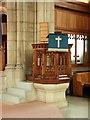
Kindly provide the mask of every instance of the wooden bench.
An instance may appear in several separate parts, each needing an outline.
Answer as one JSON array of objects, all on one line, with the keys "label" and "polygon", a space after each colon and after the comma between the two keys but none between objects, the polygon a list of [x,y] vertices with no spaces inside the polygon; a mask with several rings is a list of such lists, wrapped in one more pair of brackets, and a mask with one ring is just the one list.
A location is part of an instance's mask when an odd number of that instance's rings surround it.
[{"label": "wooden bench", "polygon": [[[83,96],[83,87],[85,86],[86,87],[90,87],[90,72],[76,72],[75,74],[74,72],[73,79],[73,95],[78,96]],[[89,92],[88,94],[90,94]]]}]

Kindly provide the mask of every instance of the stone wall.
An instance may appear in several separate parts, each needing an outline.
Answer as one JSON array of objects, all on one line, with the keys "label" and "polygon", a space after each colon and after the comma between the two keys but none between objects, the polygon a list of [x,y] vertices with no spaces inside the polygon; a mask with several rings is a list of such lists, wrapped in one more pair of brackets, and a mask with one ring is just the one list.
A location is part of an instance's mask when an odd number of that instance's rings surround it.
[{"label": "stone wall", "polygon": [[51,3],[47,2],[46,3],[44,2],[37,3],[33,2],[17,2],[19,3],[13,2],[8,2],[7,5],[7,65],[5,69],[6,81],[7,87],[10,87],[15,86],[16,82],[25,80],[25,74],[30,74],[32,73],[33,55],[32,43],[36,43],[40,42],[39,37],[39,23],[42,22],[48,22],[49,24],[49,33],[54,32],[54,4],[52,1]]}]

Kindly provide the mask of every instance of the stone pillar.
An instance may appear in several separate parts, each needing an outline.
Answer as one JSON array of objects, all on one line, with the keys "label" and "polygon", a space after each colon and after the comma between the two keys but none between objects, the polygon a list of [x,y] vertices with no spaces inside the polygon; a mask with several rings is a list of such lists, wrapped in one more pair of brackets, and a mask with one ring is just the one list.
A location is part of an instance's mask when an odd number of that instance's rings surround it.
[{"label": "stone pillar", "polygon": [[14,75],[15,71],[16,59],[16,28],[17,30],[16,25],[17,27],[16,22],[16,13],[15,9],[16,7],[16,3],[14,2],[8,2],[7,5],[7,65],[5,69],[6,79],[7,87],[13,87],[15,84],[15,73]]},{"label": "stone pillar", "polygon": [[46,17],[45,18],[46,22],[50,23],[48,24],[49,26],[49,33],[54,33],[54,23],[55,25],[54,20],[54,9],[55,11],[54,6],[54,2],[46,2],[45,5],[46,3],[45,7],[46,5],[45,10],[46,8]]},{"label": "stone pillar", "polygon": [[26,74],[31,74],[33,61],[33,52],[32,43],[34,43],[34,2],[24,2],[23,5],[24,10],[23,11],[23,26],[24,24],[23,29],[24,33],[23,31],[25,46],[24,45],[25,48],[25,68]]},{"label": "stone pillar", "polygon": [[22,56],[23,53],[23,2],[17,2],[17,21],[16,19],[17,25],[17,58],[16,56],[17,60],[15,74],[16,82],[25,80],[25,75],[23,67],[23,61],[22,63],[23,59],[23,56],[22,58],[23,55]]},{"label": "stone pillar", "polygon": [[53,33],[54,31],[54,2],[47,2],[43,1],[45,2],[37,2],[37,15],[36,13],[37,19],[37,23],[36,21],[37,27],[37,42],[39,42],[39,33],[40,29],[38,28],[40,28],[39,23],[42,22],[48,22],[49,28],[49,33]]},{"label": "stone pillar", "polygon": [[34,2],[34,11],[33,9],[34,13],[34,22],[33,20],[34,24],[34,39],[33,43],[37,43],[37,4],[38,3]]},{"label": "stone pillar", "polygon": [[6,81],[5,72],[4,71],[0,71],[0,100],[2,98],[1,95],[2,92],[6,92]]}]

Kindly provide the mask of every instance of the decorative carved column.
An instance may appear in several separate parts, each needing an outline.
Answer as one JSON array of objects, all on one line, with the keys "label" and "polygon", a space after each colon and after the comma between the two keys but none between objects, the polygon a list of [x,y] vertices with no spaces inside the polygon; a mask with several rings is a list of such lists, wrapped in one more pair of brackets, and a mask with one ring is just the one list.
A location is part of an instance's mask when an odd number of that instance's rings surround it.
[{"label": "decorative carved column", "polygon": [[15,71],[16,57],[16,10],[15,12],[16,7],[16,3],[14,2],[7,2],[7,65],[5,69],[6,81],[7,87],[11,87],[15,86]]},{"label": "decorative carved column", "polygon": [[68,55],[67,66],[68,66],[67,69],[67,73],[70,75],[72,75],[71,66],[70,62],[71,64],[71,50],[70,50],[72,46],[72,44],[69,44],[68,47]]},{"label": "decorative carved column", "polygon": [[55,75],[58,75],[58,53],[55,53],[54,56],[54,61],[55,71]]},{"label": "decorative carved column", "polygon": [[46,54],[44,50],[41,52],[43,52],[42,55],[42,76],[45,75],[46,67],[46,55],[44,54]]},{"label": "decorative carved column", "polygon": [[33,75],[37,74],[37,54],[35,49],[33,57],[33,70],[32,75],[35,76]]},{"label": "decorative carved column", "polygon": [[22,52],[23,42],[23,21],[22,23],[23,17],[23,2],[17,2],[17,61],[15,73],[16,82],[21,81],[25,79],[24,75],[25,73],[24,72],[22,60],[22,56],[23,50]]}]

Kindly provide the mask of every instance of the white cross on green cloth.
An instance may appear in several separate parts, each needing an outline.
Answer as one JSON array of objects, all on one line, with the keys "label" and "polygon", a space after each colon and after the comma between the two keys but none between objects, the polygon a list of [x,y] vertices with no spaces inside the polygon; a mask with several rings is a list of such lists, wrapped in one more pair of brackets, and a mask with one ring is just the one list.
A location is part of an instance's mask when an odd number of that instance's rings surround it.
[{"label": "white cross on green cloth", "polygon": [[63,39],[58,36],[58,37],[54,39],[58,41],[58,48],[60,48],[60,41]]}]

